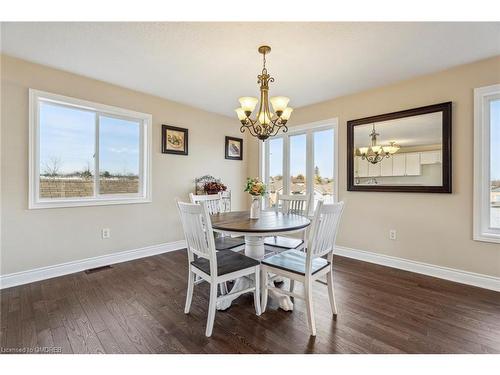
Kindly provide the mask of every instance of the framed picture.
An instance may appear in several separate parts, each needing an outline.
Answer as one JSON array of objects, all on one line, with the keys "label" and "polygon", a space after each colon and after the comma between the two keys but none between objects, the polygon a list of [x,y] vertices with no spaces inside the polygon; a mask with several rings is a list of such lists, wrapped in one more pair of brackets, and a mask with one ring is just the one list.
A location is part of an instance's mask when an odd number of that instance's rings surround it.
[{"label": "framed picture", "polygon": [[225,159],[236,160],[242,160],[243,156],[243,139],[239,138],[225,136]]},{"label": "framed picture", "polygon": [[162,153],[184,155],[188,155],[188,129],[182,128],[166,125],[162,125]]}]

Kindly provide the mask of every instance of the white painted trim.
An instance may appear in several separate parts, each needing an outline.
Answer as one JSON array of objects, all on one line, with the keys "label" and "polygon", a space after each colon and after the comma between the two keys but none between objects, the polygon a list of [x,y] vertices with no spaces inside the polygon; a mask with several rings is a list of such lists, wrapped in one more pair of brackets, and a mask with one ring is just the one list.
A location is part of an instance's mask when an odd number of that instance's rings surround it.
[{"label": "white painted trim", "polygon": [[479,241],[493,242],[500,243],[500,229],[489,227],[490,221],[490,135],[490,121],[489,106],[490,100],[494,100],[500,98],[500,84],[488,86],[474,89],[474,198],[473,239]]},{"label": "white painted trim", "polygon": [[186,248],[186,244],[185,240],[159,244],[131,250],[124,251],[95,257],[29,270],[4,275],[0,275],[0,289],[8,288],[20,285],[61,276],[107,265],[124,262]]},{"label": "white painted trim", "polygon": [[334,254],[363,261],[426,275],[482,288],[496,291],[500,291],[500,277],[496,277],[477,273],[445,267],[430,264],[366,251],[340,246],[336,246]]},{"label": "white painted trim", "polygon": [[[151,203],[152,197],[152,115],[79,99],[33,89],[29,89],[29,186],[28,209],[35,209],[103,205],[144,203]],[[94,196],[82,198],[39,199],[39,192],[40,159],[39,152],[40,145],[39,122],[39,115],[40,101],[50,102],[62,106],[94,112],[96,117],[95,134],[95,151]],[[141,145],[141,156],[139,172],[140,185],[138,194],[103,195],[98,193],[98,188],[99,126],[99,115],[104,115],[117,118],[138,121],[141,125],[140,137]]]}]

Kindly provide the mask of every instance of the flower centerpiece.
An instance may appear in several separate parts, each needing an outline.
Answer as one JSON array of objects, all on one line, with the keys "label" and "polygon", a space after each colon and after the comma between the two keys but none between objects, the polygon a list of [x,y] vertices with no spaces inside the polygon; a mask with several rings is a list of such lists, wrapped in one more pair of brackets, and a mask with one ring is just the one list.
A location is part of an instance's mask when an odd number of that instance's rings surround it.
[{"label": "flower centerpiece", "polygon": [[261,181],[257,178],[247,178],[246,185],[244,191],[249,193],[251,195],[252,199],[251,207],[250,212],[250,219],[257,219],[260,217],[261,205],[261,199],[266,193],[266,185]]},{"label": "flower centerpiece", "polygon": [[215,181],[209,181],[211,182],[207,182],[203,185],[203,189],[206,194],[217,194],[220,192],[225,191],[228,189],[227,188],[223,183]]}]

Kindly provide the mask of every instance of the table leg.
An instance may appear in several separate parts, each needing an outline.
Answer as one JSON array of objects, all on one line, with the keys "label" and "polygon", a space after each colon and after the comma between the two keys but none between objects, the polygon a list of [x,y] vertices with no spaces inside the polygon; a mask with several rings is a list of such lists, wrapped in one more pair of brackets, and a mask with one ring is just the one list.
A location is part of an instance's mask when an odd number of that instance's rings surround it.
[{"label": "table leg", "polygon": [[265,252],[264,241],[264,237],[249,236],[245,236],[245,255],[252,258],[256,259],[261,260],[264,258]]},{"label": "table leg", "polygon": [[[245,236],[245,255],[246,255],[255,259],[262,260],[265,254],[264,237],[250,236]],[[279,305],[283,310],[288,311],[293,310],[293,303],[289,297],[273,290],[269,290],[269,298],[274,298],[279,300]],[[243,277],[236,279],[233,287],[230,292],[231,293],[240,291],[248,288],[254,285],[253,275],[247,277]],[[217,301],[217,310],[225,310],[231,306],[233,300],[239,297],[232,298],[227,298],[222,301]]]}]

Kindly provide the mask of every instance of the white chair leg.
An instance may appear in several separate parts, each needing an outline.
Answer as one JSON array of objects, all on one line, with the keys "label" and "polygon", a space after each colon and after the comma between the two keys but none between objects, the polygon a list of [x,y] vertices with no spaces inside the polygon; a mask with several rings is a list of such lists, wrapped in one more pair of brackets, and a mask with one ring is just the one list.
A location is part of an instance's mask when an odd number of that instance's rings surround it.
[{"label": "white chair leg", "polygon": [[223,282],[219,284],[220,291],[221,295],[224,295],[228,293],[227,283],[225,282]]},{"label": "white chair leg", "polygon": [[262,315],[261,314],[261,310],[260,293],[260,267],[258,266],[256,267],[255,268],[255,281],[254,302],[256,314],[258,316]]},{"label": "white chair leg", "polygon": [[262,288],[261,286],[262,292],[262,301],[261,305],[262,313],[264,313],[266,309],[268,296],[268,273],[266,268],[265,267],[261,267],[260,274],[261,272],[261,280]]},{"label": "white chair leg", "polygon": [[206,336],[209,337],[212,335],[213,328],[215,317],[217,301],[217,289],[218,285],[215,280],[212,280],[211,284],[210,285],[210,298],[209,305],[207,322],[206,331]]},{"label": "white chair leg", "polygon": [[337,309],[334,292],[333,277],[333,271],[330,271],[327,275],[327,280],[329,299],[333,315],[337,315]]},{"label": "white chair leg", "polygon": [[188,274],[188,285],[186,299],[184,312],[187,314],[189,313],[192,300],[194,285],[194,280],[196,275],[189,269]]},{"label": "white chair leg", "polygon": [[306,305],[307,315],[309,326],[311,333],[312,336],[316,336],[316,331],[314,313],[313,309],[312,288],[312,280],[309,278],[307,276],[304,284],[305,294],[305,299]]},{"label": "white chair leg", "polygon": [[289,290],[292,294],[294,290],[295,280],[290,278],[289,280],[290,280]]}]

